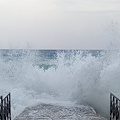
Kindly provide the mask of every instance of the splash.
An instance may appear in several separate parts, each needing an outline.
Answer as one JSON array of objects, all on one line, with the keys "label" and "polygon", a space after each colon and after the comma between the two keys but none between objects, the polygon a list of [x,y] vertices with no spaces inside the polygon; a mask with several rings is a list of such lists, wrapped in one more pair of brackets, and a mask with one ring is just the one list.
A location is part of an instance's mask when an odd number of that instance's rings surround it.
[{"label": "splash", "polygon": [[64,102],[68,101],[72,103],[81,104],[87,104],[95,108],[95,110],[106,117],[110,116],[109,115],[109,93],[112,92],[120,96],[119,90],[120,91],[119,83],[120,76],[119,72],[120,72],[120,50],[104,51],[99,51],[96,55],[96,51],[75,51],[77,50],[69,51],[53,51],[27,50],[6,50],[8,51],[1,50],[0,61],[0,94],[3,95],[8,94],[6,93],[11,92],[12,96],[12,116],[13,118],[21,112],[25,107],[35,103],[44,101],[45,102]]}]

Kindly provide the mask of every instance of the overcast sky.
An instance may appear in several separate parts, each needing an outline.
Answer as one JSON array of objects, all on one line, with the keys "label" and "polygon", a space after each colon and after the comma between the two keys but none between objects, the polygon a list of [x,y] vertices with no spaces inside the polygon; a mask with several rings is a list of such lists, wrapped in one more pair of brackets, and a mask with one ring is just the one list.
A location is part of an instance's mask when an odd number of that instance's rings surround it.
[{"label": "overcast sky", "polygon": [[120,48],[120,0],[0,0],[0,49],[7,48],[12,48],[12,49],[16,48],[21,49],[19,48],[46,49],[105,49],[111,46],[111,45]]}]

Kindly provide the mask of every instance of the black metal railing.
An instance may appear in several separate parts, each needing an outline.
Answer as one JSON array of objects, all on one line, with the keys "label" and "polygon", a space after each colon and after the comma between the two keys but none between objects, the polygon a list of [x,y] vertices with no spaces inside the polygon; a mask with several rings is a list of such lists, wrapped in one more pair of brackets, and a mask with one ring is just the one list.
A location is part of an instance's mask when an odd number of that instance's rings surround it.
[{"label": "black metal railing", "polygon": [[5,97],[3,99],[3,96],[0,97],[0,120],[11,120],[11,98],[10,93]]},{"label": "black metal railing", "polygon": [[115,96],[111,93],[110,94],[110,120],[120,120],[120,100]]}]

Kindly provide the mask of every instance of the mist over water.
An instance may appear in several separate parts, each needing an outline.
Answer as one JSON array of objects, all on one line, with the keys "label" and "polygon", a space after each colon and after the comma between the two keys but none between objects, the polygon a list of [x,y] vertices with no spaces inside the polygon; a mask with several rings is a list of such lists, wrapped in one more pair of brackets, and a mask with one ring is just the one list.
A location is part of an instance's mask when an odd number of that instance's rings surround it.
[{"label": "mist over water", "polygon": [[115,95],[120,96],[120,89],[119,85],[120,81],[120,50],[96,51],[86,51],[70,50],[66,51],[48,50],[8,50],[1,50],[0,53],[0,95],[5,95],[11,92],[12,96],[12,116],[13,118],[17,115],[27,106],[40,102],[45,102],[49,103],[52,102],[63,103],[86,104],[91,106],[99,113],[106,117],[109,117],[109,96],[110,92],[114,93]]}]

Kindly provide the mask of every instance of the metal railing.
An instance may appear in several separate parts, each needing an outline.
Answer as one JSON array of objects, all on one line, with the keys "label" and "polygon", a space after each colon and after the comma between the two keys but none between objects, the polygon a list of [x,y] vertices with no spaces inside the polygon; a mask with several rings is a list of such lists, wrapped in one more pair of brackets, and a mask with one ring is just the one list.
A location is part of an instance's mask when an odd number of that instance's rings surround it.
[{"label": "metal railing", "polygon": [[11,120],[11,98],[10,93],[5,97],[3,99],[3,96],[0,97],[0,120]]},{"label": "metal railing", "polygon": [[110,94],[110,120],[120,120],[120,100],[115,96],[111,93]]}]

